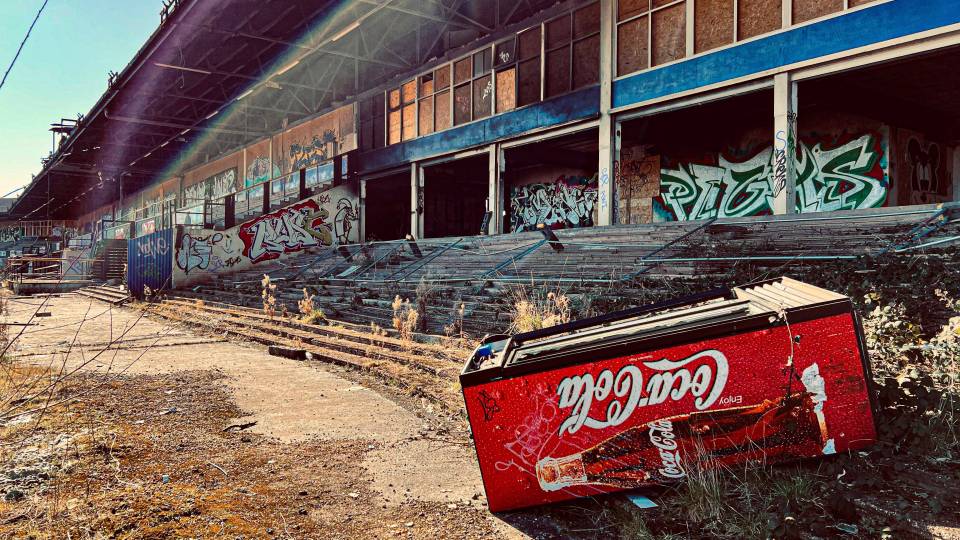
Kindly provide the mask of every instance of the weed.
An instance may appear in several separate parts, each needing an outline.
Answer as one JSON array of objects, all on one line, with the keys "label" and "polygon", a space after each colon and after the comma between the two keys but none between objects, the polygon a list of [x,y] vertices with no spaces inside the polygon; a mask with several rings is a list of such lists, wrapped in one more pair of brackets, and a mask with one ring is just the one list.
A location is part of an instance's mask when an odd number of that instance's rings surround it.
[{"label": "weed", "polygon": [[314,301],[315,295],[310,294],[307,288],[303,288],[303,298],[298,301],[298,307],[300,314],[300,321],[309,324],[323,324],[326,320],[323,311],[315,306]]},{"label": "weed", "polygon": [[438,293],[433,283],[422,278],[415,289],[416,299],[417,323],[416,329],[421,332],[427,331],[428,315],[428,307]]},{"label": "weed", "polygon": [[453,319],[449,325],[444,326],[444,332],[447,337],[455,338],[459,341],[464,340],[464,324],[465,304],[461,302],[457,310],[456,311]]},{"label": "weed", "polygon": [[275,295],[276,289],[276,285],[271,283],[271,278],[265,273],[261,283],[262,290],[261,295],[264,313],[273,318],[276,313],[276,299]]},{"label": "weed", "polygon": [[392,304],[393,315],[392,319],[393,327],[397,330],[402,341],[409,342],[413,340],[413,335],[416,329],[419,316],[418,311],[412,307],[409,300],[402,299],[398,294]]}]

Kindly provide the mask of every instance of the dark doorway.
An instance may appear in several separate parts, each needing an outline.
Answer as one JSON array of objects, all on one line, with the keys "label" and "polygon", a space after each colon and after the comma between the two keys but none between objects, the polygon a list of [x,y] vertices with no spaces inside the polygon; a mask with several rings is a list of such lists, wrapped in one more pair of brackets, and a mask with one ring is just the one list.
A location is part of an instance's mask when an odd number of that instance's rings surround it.
[{"label": "dark doorway", "polygon": [[365,215],[365,236],[367,241],[403,239],[410,232],[411,214],[411,180],[409,172],[401,172],[393,175],[372,179],[366,181]]},{"label": "dark doorway", "polygon": [[424,182],[424,236],[428,238],[455,236],[472,236],[480,234],[484,216],[487,208],[489,159],[487,153],[477,156],[426,167],[423,168]]}]

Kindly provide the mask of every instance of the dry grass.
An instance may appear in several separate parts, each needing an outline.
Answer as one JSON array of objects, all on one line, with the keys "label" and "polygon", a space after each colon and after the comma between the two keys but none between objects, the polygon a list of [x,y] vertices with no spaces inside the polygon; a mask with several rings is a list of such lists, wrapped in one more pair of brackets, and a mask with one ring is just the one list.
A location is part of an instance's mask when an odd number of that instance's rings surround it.
[{"label": "dry grass", "polygon": [[392,303],[392,312],[393,310],[392,323],[394,328],[399,333],[400,339],[406,342],[412,342],[414,334],[418,326],[419,313],[411,304],[409,300],[402,299],[398,294]]},{"label": "dry grass", "polygon": [[549,292],[544,295],[540,291],[517,288],[512,291],[512,306],[510,331],[514,333],[528,332],[570,322],[571,317],[570,299],[564,294],[555,292]]}]

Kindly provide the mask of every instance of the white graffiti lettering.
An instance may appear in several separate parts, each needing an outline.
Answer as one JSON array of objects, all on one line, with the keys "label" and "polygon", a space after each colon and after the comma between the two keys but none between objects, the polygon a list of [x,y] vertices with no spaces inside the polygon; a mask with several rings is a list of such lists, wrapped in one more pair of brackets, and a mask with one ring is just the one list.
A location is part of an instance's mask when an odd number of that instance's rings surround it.
[{"label": "white graffiti lettering", "polygon": [[511,210],[511,230],[515,232],[535,230],[539,224],[555,228],[566,228],[592,226],[594,222],[594,207],[598,199],[597,176],[591,178],[572,178],[561,177],[552,183],[529,184],[512,188],[510,200]]},{"label": "white graffiti lettering", "polygon": [[[252,237],[248,252],[248,256],[254,263],[271,254],[278,254],[331,243],[330,241],[322,242],[325,238],[314,229],[308,229],[310,221],[317,217],[314,209],[306,207],[284,209],[273,216],[258,220],[245,231]],[[329,231],[324,227],[327,239],[330,235]]]},{"label": "white graffiti lettering", "polygon": [[183,189],[183,196],[185,204],[195,204],[204,200],[214,200],[222,198],[232,193],[236,190],[236,176],[237,172],[234,167],[216,174],[198,183]]},{"label": "white graffiti lettering", "polygon": [[[707,409],[716,402],[722,392],[728,378],[728,363],[726,357],[718,350],[706,350],[681,360],[673,361],[665,358],[660,360],[643,362],[643,366],[653,371],[645,385],[641,369],[636,365],[626,364],[614,376],[611,370],[603,370],[596,378],[590,373],[564,378],[558,385],[557,394],[559,398],[558,405],[560,409],[571,409],[568,418],[560,425],[559,434],[574,434],[583,426],[593,429],[601,429],[622,424],[640,407],[657,405],[669,400],[678,401],[689,395],[694,397],[694,406],[699,410]],[[594,401],[605,402],[613,393],[613,397],[606,406],[604,418],[594,418],[589,416]]]},{"label": "white graffiti lettering", "polygon": [[194,237],[188,234],[183,234],[181,246],[177,252],[177,264],[184,272],[189,274],[193,269],[206,270],[209,268],[214,245],[223,240],[223,233],[216,233],[209,236],[201,237]]},{"label": "white graffiti lettering", "polygon": [[[736,163],[719,156],[717,166],[697,164],[682,164],[674,169],[662,169],[660,198],[671,219],[690,220],[748,216],[772,212],[774,197],[783,190],[786,180],[786,150],[789,140],[784,144],[779,135],[777,152],[771,147],[742,162]],[[827,149],[820,143],[810,147],[802,143],[795,161],[797,174],[797,209],[800,213],[880,207],[885,202],[889,185],[875,166],[882,152],[875,150],[876,144],[873,135],[865,135],[832,149]]]}]

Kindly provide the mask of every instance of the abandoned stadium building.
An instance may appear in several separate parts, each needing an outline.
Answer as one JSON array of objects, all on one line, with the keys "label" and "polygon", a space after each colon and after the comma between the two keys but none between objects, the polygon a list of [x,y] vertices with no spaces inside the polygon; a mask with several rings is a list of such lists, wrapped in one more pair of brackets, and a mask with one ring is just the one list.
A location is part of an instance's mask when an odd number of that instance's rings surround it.
[{"label": "abandoned stadium building", "polygon": [[[960,199],[960,12],[954,0],[606,0],[592,1],[515,0],[340,2],[180,0],[165,11],[160,26],[86,116],[66,127],[56,150],[3,219],[0,258],[34,278],[53,265],[61,275],[108,277],[117,267],[102,261],[114,250],[126,251],[131,291],[186,286],[218,275],[258,269],[265,263],[326,247],[348,259],[373,244],[420,251],[412,242],[480,236],[514,235],[530,231],[738,219],[747,221],[794,214],[934,216]],[[339,278],[353,274],[392,254],[385,250],[336,271]],[[534,251],[518,249],[499,258],[510,263]],[[400,280],[413,270],[379,275]]]}]

